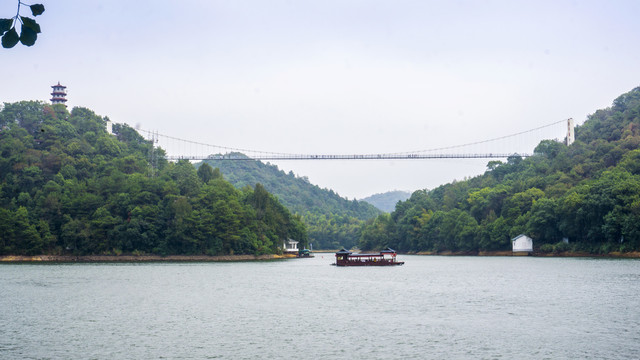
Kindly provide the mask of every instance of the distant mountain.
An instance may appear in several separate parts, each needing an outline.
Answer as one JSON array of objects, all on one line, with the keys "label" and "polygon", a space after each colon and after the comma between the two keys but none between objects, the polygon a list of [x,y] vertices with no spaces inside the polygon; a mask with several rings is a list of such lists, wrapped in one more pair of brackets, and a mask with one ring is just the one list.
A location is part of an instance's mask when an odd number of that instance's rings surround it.
[{"label": "distant mountain", "polygon": [[[306,177],[298,177],[292,172],[286,173],[274,165],[254,160],[237,160],[233,161],[214,159],[204,161],[214,168],[218,168],[225,179],[237,188],[252,187],[259,183],[268,191],[273,194],[292,212],[300,215],[307,226],[309,238],[315,249],[333,249],[341,247],[349,248],[357,244],[362,226],[366,220],[374,218],[382,212],[374,206],[364,201],[349,200],[329,189],[322,189],[316,185],[311,184]],[[245,155],[238,153],[232,153],[236,157]]]},{"label": "distant mountain", "polygon": [[365,198],[360,199],[373,205],[377,208],[385,212],[392,212],[395,208],[398,201],[404,201],[410,198],[412,192],[395,190],[379,194],[375,194]]}]

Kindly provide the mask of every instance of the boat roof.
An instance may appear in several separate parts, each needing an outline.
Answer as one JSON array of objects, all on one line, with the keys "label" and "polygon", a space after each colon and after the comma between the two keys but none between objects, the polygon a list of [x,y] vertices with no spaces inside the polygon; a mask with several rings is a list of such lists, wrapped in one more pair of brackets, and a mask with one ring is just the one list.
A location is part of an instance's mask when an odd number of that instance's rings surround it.
[{"label": "boat roof", "polygon": [[344,248],[337,252],[336,251],[336,255],[349,255],[353,257],[366,257],[381,256],[385,254],[396,254],[396,251],[388,247],[387,248],[383,250],[378,253],[354,253],[348,250],[344,249]]}]

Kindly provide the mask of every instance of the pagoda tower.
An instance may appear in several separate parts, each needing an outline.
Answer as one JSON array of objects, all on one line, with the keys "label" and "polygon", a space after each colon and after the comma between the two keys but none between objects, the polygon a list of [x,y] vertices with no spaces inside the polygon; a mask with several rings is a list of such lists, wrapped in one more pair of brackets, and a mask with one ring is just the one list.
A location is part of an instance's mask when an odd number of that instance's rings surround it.
[{"label": "pagoda tower", "polygon": [[51,93],[52,97],[50,100],[53,104],[62,104],[66,106],[66,100],[67,102],[66,95],[67,95],[66,90],[66,86],[61,85],[59,81],[57,85],[50,86],[53,88],[53,92]]}]

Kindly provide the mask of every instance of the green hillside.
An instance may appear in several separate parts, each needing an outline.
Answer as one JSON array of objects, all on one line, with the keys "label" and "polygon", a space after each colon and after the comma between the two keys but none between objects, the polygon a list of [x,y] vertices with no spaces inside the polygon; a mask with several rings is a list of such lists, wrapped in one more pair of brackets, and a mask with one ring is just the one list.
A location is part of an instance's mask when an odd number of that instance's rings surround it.
[{"label": "green hillside", "polygon": [[546,252],[562,252],[567,251],[597,253],[640,251],[640,88],[636,88],[616,99],[611,107],[597,111],[588,117],[584,124],[576,128],[576,141],[569,146],[552,140],[542,141],[535,149],[536,156],[528,158],[512,157],[505,162],[491,161],[484,174],[465,181],[444,185],[431,190],[415,191],[407,201],[399,203],[391,214],[385,214],[368,222],[360,240],[360,247],[368,249],[390,247],[403,251],[430,252],[450,251],[472,253],[480,251],[510,250],[510,239],[522,233],[533,237],[535,250]]},{"label": "green hillside", "polygon": [[75,108],[70,112],[62,105],[49,106],[39,102],[25,101],[17,103],[5,103],[0,112],[0,254],[72,254],[76,255],[133,253],[226,255],[231,254],[264,254],[280,252],[283,239],[292,238],[307,244],[306,230],[299,217],[293,215],[261,186],[238,190],[207,166],[197,170],[187,161],[171,163],[163,159],[164,151],[155,148],[157,160],[152,168],[149,160],[152,144],[126,125],[113,125],[113,136],[105,131],[105,119],[84,108]]},{"label": "green hillside", "polygon": [[[262,184],[267,190],[275,195],[288,209],[297,214],[301,215],[307,227],[310,241],[315,249],[335,249],[341,247],[349,248],[357,244],[362,226],[367,219],[373,219],[382,212],[369,203],[343,198],[332,190],[324,189],[312,184],[305,177],[296,177],[292,172],[286,173],[276,166],[252,160],[240,161],[230,161],[209,159],[205,161],[209,165],[220,170],[224,178],[238,188],[253,186],[258,183]],[[235,156],[244,156],[236,153]]]}]

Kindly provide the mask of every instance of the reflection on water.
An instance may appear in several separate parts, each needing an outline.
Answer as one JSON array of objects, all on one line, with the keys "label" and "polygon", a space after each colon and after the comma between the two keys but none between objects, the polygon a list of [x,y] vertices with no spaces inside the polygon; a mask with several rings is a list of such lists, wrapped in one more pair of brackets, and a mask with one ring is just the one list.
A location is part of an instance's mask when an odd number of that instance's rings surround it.
[{"label": "reflection on water", "polygon": [[402,359],[483,358],[590,358],[599,359],[640,358],[640,306],[639,293],[640,261],[566,258],[398,256],[407,263],[401,267],[334,267],[333,255],[318,253],[315,258],[264,262],[200,263],[0,265],[0,357],[10,359],[44,359],[92,358],[99,359],[309,358]]}]

